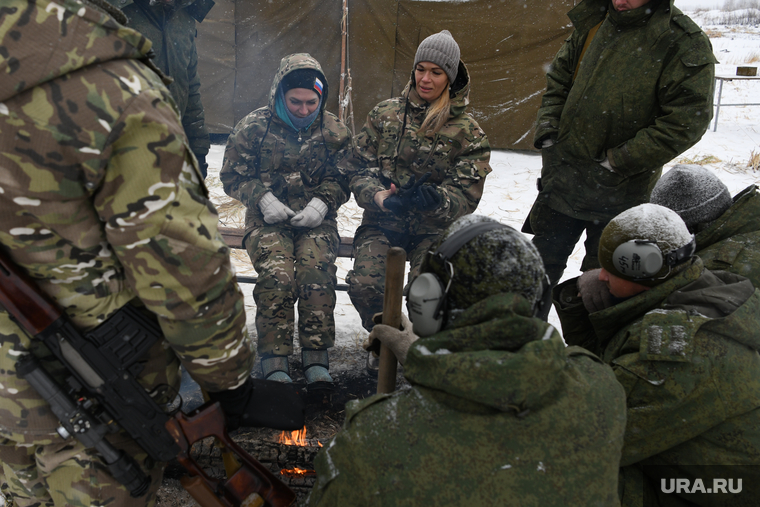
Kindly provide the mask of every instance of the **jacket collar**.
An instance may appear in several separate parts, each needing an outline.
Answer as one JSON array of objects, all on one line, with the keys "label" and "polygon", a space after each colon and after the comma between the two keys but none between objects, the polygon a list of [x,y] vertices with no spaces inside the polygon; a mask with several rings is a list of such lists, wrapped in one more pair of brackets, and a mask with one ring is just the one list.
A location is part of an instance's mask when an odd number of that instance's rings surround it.
[{"label": "jacket collar", "polygon": [[698,249],[702,249],[717,242],[737,234],[760,231],[760,194],[756,185],[751,185],[734,197],[734,202],[728,210],[702,230],[697,233],[696,240]]},{"label": "jacket collar", "polygon": [[[581,33],[586,33],[603,20],[607,16],[608,10],[612,9],[610,0],[584,0],[567,14],[576,29]],[[660,0],[650,18],[646,23],[647,30],[649,34],[648,38],[654,44],[660,34],[669,29],[671,20],[674,16],[683,14],[680,10],[674,6],[674,0]],[[653,0],[649,3],[657,2]],[[646,7],[642,5],[642,9]]]}]

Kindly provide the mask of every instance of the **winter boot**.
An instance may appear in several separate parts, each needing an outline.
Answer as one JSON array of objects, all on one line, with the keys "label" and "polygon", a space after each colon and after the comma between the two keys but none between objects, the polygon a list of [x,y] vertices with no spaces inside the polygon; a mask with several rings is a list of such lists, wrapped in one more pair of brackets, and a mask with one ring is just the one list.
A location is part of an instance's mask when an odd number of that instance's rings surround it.
[{"label": "winter boot", "polygon": [[316,350],[302,349],[302,361],[303,369],[307,382],[307,389],[309,392],[324,391],[331,391],[334,387],[334,382],[329,373],[329,359],[327,350]]},{"label": "winter boot", "polygon": [[262,357],[261,364],[262,374],[266,380],[277,381],[287,383],[293,382],[290,376],[289,365],[287,356],[270,356],[268,357]]}]

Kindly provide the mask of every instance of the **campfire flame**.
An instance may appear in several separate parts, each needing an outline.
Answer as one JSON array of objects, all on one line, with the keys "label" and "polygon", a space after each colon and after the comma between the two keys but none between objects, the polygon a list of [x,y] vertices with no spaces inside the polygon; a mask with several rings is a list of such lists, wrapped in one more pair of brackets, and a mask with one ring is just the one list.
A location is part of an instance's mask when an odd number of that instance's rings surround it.
[{"label": "campfire flame", "polygon": [[294,477],[303,477],[316,476],[315,470],[308,470],[295,467],[292,469],[282,470],[281,469],[280,474],[293,478]]},{"label": "campfire flame", "polygon": [[[307,446],[306,437],[306,426],[300,430],[290,432],[282,431],[278,439],[278,443],[286,445],[303,446]],[[321,443],[317,441],[318,447],[322,447]]]},{"label": "campfire flame", "polygon": [[[277,442],[280,444],[296,446],[307,446],[306,437],[306,427],[302,428],[303,429],[290,432],[282,431]],[[291,478],[316,476],[316,472],[312,470],[303,469],[296,467],[293,468],[280,470],[280,474]],[[317,440],[318,447],[322,447],[321,443]]]}]

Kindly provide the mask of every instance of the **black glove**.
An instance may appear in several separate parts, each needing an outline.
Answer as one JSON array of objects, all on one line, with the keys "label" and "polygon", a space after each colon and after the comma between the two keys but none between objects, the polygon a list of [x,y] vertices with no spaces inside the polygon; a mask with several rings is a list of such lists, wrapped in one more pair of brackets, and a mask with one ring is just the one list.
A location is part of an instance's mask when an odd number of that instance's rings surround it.
[{"label": "black glove", "polygon": [[[419,180],[412,174],[408,182],[395,193],[383,201],[383,206],[392,212],[397,215],[403,215],[417,208],[415,198],[418,191],[431,176],[431,171],[423,175]],[[440,202],[440,196],[437,201]]]},{"label": "black glove", "polygon": [[209,398],[213,401],[219,402],[226,417],[228,430],[232,431],[240,427],[267,427],[282,430],[293,431],[303,429],[305,422],[305,406],[301,398],[291,385],[279,382],[250,378],[240,388],[217,392],[208,392]]},{"label": "black glove", "polygon": [[441,202],[441,196],[433,185],[425,184],[425,185],[418,187],[412,198],[414,208],[421,211],[430,211],[439,207]]}]

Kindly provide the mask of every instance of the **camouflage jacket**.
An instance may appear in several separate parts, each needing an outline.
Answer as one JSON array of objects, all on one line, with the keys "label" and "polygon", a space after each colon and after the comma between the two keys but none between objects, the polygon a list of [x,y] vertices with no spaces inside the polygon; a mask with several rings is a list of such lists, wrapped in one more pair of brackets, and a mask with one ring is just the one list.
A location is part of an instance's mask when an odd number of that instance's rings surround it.
[{"label": "camouflage jacket", "polygon": [[413,388],[348,404],[343,428],[314,460],[318,477],[306,505],[313,506],[365,506],[479,505],[617,506],[617,470],[625,422],[625,398],[610,369],[582,348],[566,348],[554,327],[532,317],[530,304],[521,296],[500,293],[470,307],[446,330],[415,342],[409,350],[404,371]]},{"label": "camouflage jacket", "polygon": [[[311,68],[322,73],[321,65],[309,54],[301,53],[283,58],[270,90],[269,105],[250,113],[238,123],[228,139],[220,177],[226,193],[246,205],[246,233],[265,224],[258,202],[270,190],[278,199],[298,214],[314,196],[320,199],[329,207],[325,222],[335,224],[338,208],[349,199],[348,183],[335,166],[351,150],[352,138],[346,126],[333,114],[325,110],[328,93],[328,83],[323,73],[323,97],[321,104],[321,112],[307,130],[296,131],[279,118],[275,111],[275,103],[278,87],[284,76],[296,69]],[[282,227],[290,227],[289,222],[283,222]]]},{"label": "camouflage jacket", "polygon": [[153,61],[162,71],[173,79],[169,89],[179,109],[181,120],[191,148],[196,157],[205,161],[210,144],[200,92],[200,81],[197,70],[198,60],[195,38],[197,34],[196,21],[201,23],[214,2],[209,0],[177,0],[178,6],[166,11],[163,6],[149,6],[149,0],[107,0],[113,5],[122,10],[129,20],[127,25],[150,39],[155,56]]},{"label": "camouflage jacket", "polygon": [[[568,15],[576,28],[555,57],[547,74],[547,88],[538,113],[534,144],[539,149],[544,138],[553,137],[557,143],[543,150],[542,189],[537,199],[559,212],[584,220],[609,220],[624,210],[648,200],[664,164],[698,142],[707,128],[713,113],[714,69],[715,60],[709,39],[697,25],[673,5],[673,0],[656,0],[632,11],[618,12],[611,8],[609,0],[583,0]],[[601,21],[600,26],[574,75],[588,32]],[[599,165],[608,156],[615,172]]]},{"label": "camouflage jacket", "polygon": [[720,217],[699,231],[696,236],[698,254],[709,270],[724,270],[749,278],[755,287],[760,288],[760,196],[755,185],[752,185],[735,196],[733,205]]},{"label": "camouflage jacket", "polygon": [[[254,359],[246,329],[242,295],[234,280],[229,252],[217,230],[218,216],[201,181],[170,94],[156,74],[141,62],[150,48],[150,41],[106,15],[76,0],[9,0],[1,10],[0,45],[2,49],[0,92],[0,242],[6,252],[58,303],[81,330],[90,330],[127,302],[141,303],[157,316],[166,340],[154,348],[140,378],[149,387],[159,383],[178,384],[178,357],[201,386],[213,391],[237,386],[248,377]],[[0,432],[18,442],[54,438],[58,423],[29,385],[15,376],[14,359],[26,349],[43,356],[46,352],[17,327],[3,310],[0,319]]]},{"label": "camouflage jacket", "polygon": [[[411,79],[400,97],[381,102],[369,113],[366,123],[355,139],[356,145],[351,156],[346,159],[343,168],[351,179],[351,189],[359,206],[364,207],[363,224],[380,224],[388,230],[413,234],[438,234],[459,217],[474,212],[481,198],[486,177],[490,172],[490,146],[486,136],[477,123],[465,110],[469,102],[470,80],[466,67],[460,62],[459,75],[454,85],[455,95],[451,100],[450,120],[434,135],[419,136],[419,131],[429,105],[418,97]],[[373,200],[376,193],[390,188],[391,182],[400,187],[407,183],[413,175],[418,178],[428,172],[433,172],[427,183],[436,185],[442,197],[441,207],[425,213],[415,210],[402,217],[380,210]]]},{"label": "camouflage jacket", "polygon": [[[628,418],[621,466],[633,464],[760,465],[760,329],[757,324],[760,313],[760,294],[747,279],[727,272],[710,272],[696,256],[689,267],[662,284],[614,306],[590,315],[584,312],[598,339],[603,360],[612,367],[627,396]],[[564,331],[568,316],[558,307]],[[565,336],[568,345],[577,343]]]}]

